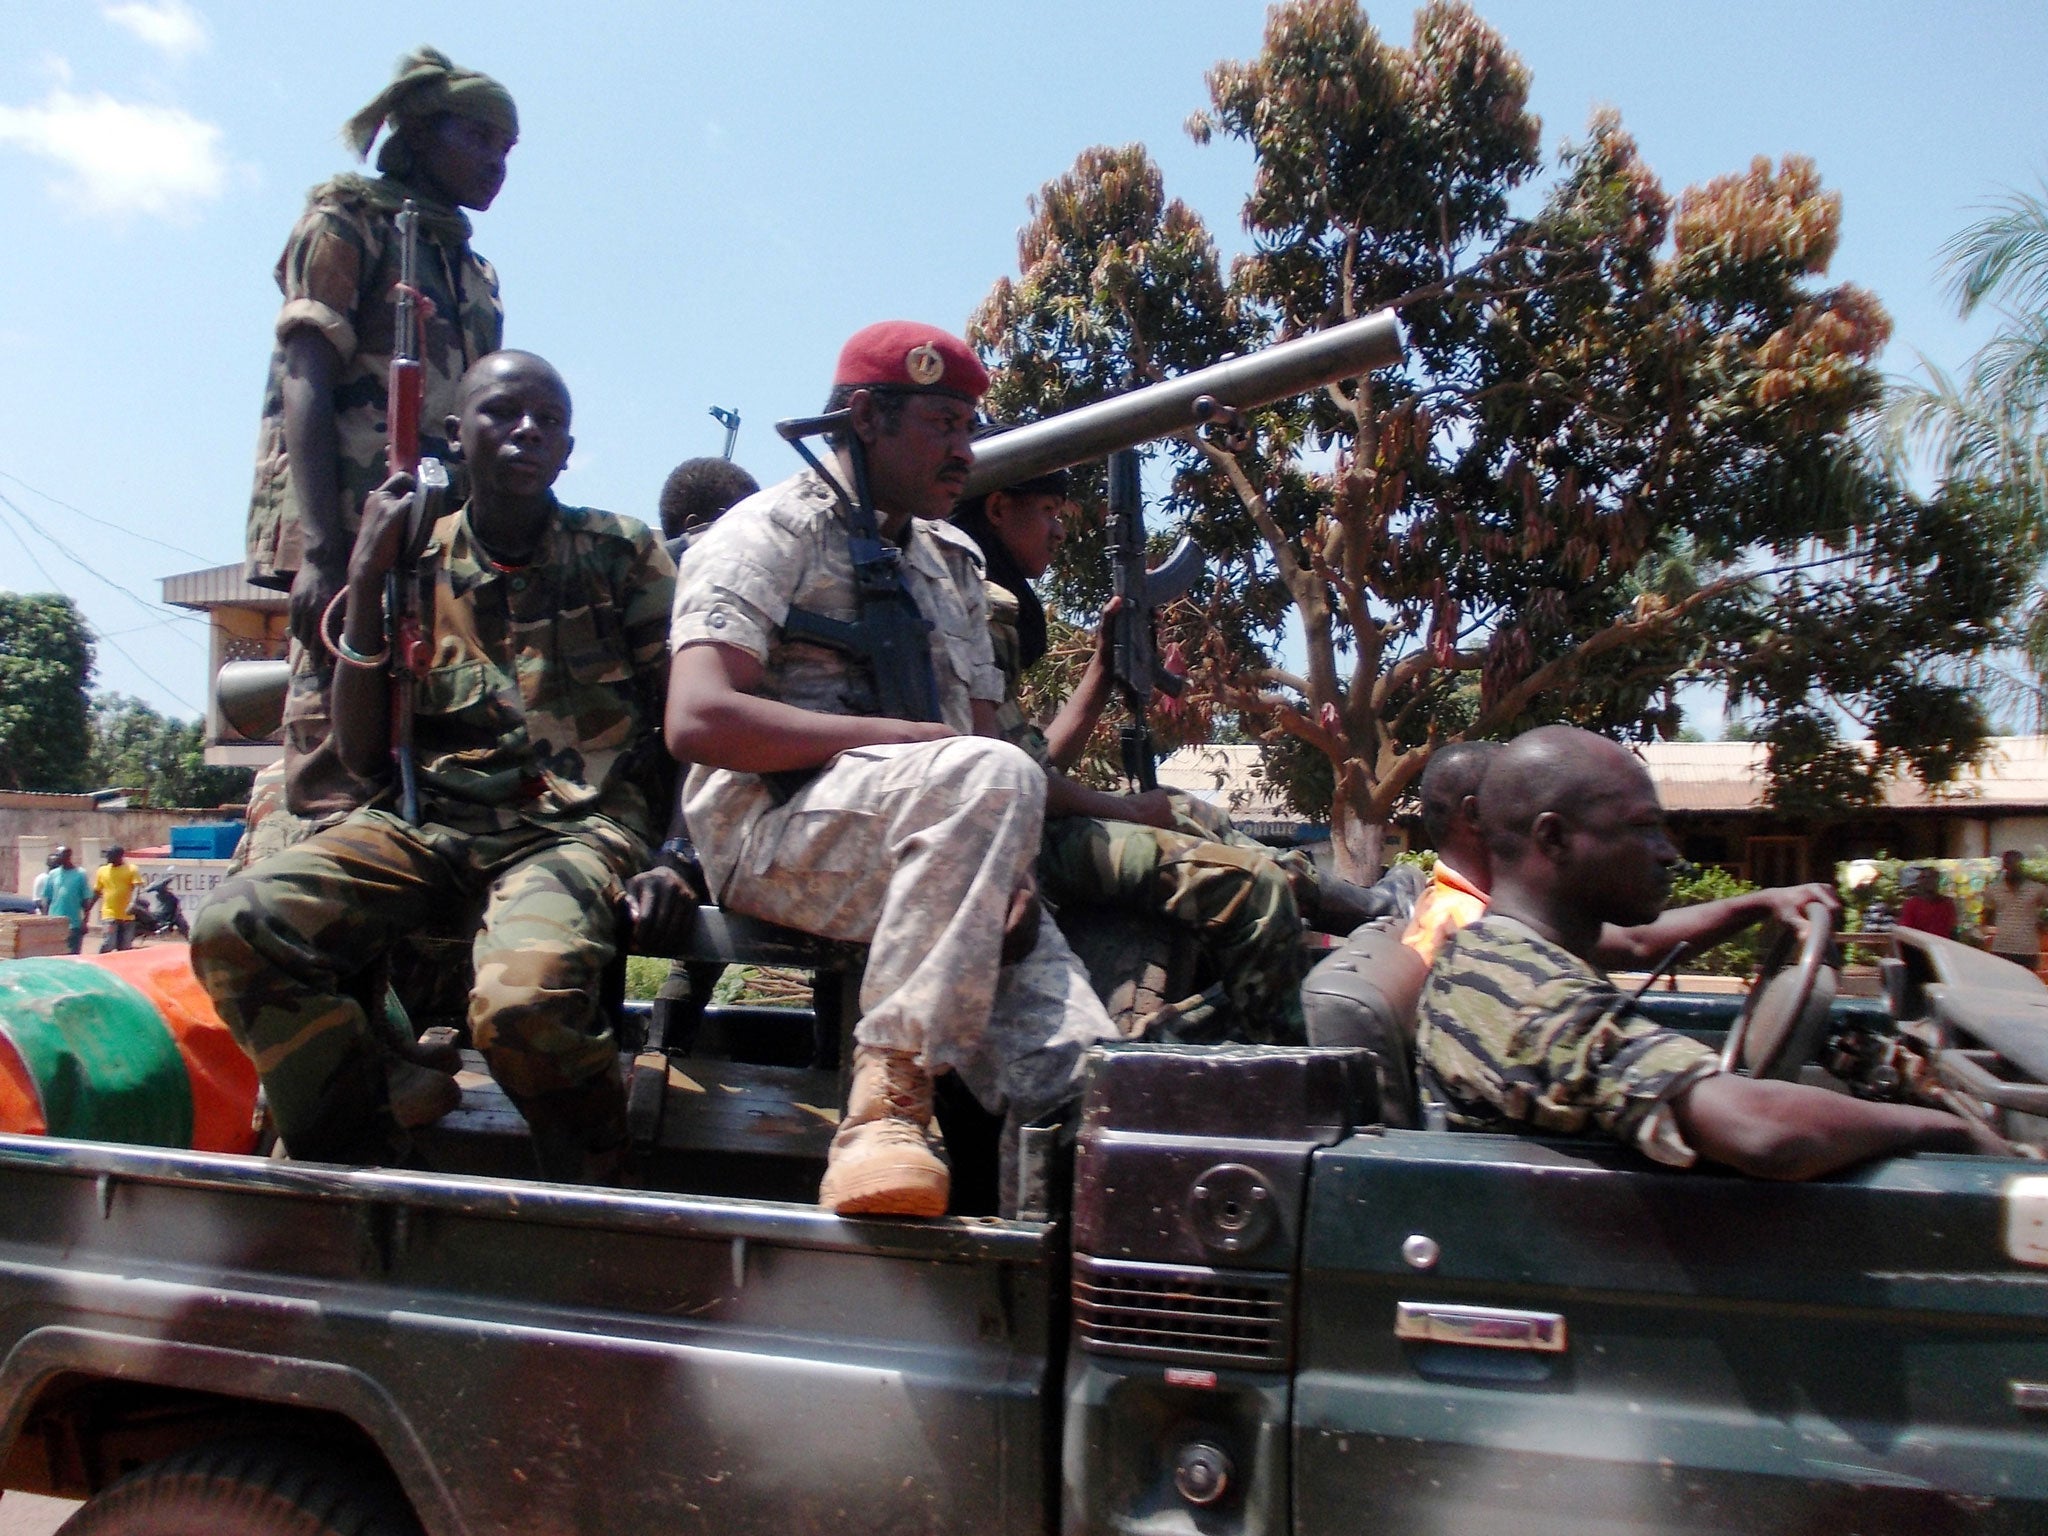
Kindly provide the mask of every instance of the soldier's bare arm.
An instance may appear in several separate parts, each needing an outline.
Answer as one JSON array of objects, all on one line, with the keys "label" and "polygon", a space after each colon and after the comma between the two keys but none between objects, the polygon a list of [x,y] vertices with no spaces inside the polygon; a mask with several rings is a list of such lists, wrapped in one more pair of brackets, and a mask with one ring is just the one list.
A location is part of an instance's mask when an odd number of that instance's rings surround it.
[{"label": "soldier's bare arm", "polygon": [[[1111,679],[1112,618],[1123,608],[1123,598],[1113,597],[1102,611],[1095,646],[1080,682],[1046,729],[1047,748],[1053,765],[1065,773],[1078,761],[1108,704]],[[1102,812],[1078,812],[1098,815]]]},{"label": "soldier's bare arm", "polygon": [[338,662],[333,695],[333,738],[344,765],[359,778],[376,779],[388,768],[391,752],[389,679],[384,598],[385,578],[398,561],[407,530],[413,481],[409,474],[393,475],[366,499],[364,515],[347,564],[347,596],[335,651]]},{"label": "soldier's bare arm", "polygon": [[842,751],[864,746],[939,740],[958,734],[944,724],[809,711],[759,694],[765,671],[760,659],[737,647],[706,643],[687,645],[672,658],[665,718],[665,738],[671,754],[683,761],[741,772],[764,773],[819,767]]},{"label": "soldier's bare arm", "polygon": [[334,593],[340,589],[351,550],[340,490],[339,438],[333,403],[334,380],[342,364],[334,346],[317,328],[301,324],[283,337],[283,426],[293,497],[300,512],[304,557],[291,591],[290,627],[305,646],[318,646],[317,623]]},{"label": "soldier's bare arm", "polygon": [[1048,773],[1047,816],[1073,815],[1137,823],[1170,830],[1175,826],[1172,803],[1167,791],[1159,789],[1133,794],[1099,790],[1078,783],[1057,771]]},{"label": "soldier's bare arm", "polygon": [[1695,955],[1769,917],[1803,930],[1805,907],[1818,902],[1831,912],[1839,909],[1839,898],[1832,887],[1819,882],[1803,885],[1775,888],[1669,910],[1650,923],[1631,928],[1603,925],[1593,959],[1604,967],[1619,968],[1661,960],[1677,943],[1684,942]]},{"label": "soldier's bare arm", "polygon": [[2011,1147],[1967,1121],[1940,1110],[1864,1101],[1814,1086],[1717,1073],[1695,1082],[1673,1102],[1673,1112],[1689,1145],[1703,1157],[1754,1177],[1781,1180],[1814,1179],[1880,1156],[1914,1150],[2010,1154]]}]

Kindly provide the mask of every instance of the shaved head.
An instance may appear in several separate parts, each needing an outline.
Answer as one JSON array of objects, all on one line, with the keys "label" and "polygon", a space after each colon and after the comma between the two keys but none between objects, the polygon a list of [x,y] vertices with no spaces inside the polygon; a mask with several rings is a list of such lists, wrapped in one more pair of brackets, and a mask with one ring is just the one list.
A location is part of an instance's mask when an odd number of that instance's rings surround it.
[{"label": "shaved head", "polygon": [[1549,726],[1530,731],[1499,750],[1490,762],[1480,791],[1479,816],[1492,858],[1509,861],[1521,856],[1536,820],[1547,812],[1557,814],[1576,827],[1595,805],[1649,785],[1648,776],[1640,761],[1621,744],[1571,726]]},{"label": "shaved head", "polygon": [[1631,927],[1652,921],[1664,905],[1678,857],[1647,769],[1624,746],[1580,729],[1556,726],[1531,731],[1501,749],[1491,761],[1479,795],[1479,815],[1493,869],[1495,909],[1553,935],[1575,954],[1591,955],[1603,924]]},{"label": "shaved head", "polygon": [[527,351],[501,350],[482,357],[463,374],[458,390],[458,410],[448,417],[448,435],[467,470],[470,507],[491,526],[472,525],[501,562],[531,552],[552,502],[551,489],[573,450],[570,394],[558,371],[544,359]]},{"label": "shaved head", "polygon": [[1425,832],[1433,847],[1442,849],[1453,834],[1455,817],[1467,798],[1476,796],[1500,745],[1491,741],[1456,742],[1435,751],[1427,761],[1418,789]]},{"label": "shaved head", "polygon": [[533,353],[511,349],[504,349],[486,355],[475,362],[464,374],[459,384],[457,411],[462,411],[482,388],[512,378],[545,384],[557,393],[566,411],[570,405],[570,396],[566,384],[551,363]]}]

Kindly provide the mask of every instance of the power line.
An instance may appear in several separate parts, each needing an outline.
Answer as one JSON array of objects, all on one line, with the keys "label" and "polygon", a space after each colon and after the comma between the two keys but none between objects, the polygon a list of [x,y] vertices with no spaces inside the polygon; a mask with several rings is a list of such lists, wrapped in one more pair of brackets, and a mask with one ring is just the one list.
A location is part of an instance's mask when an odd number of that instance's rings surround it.
[{"label": "power line", "polygon": [[209,557],[94,515],[52,496],[8,471],[0,470],[0,476],[54,506],[101,526],[204,563],[209,563]]},{"label": "power line", "polygon": [[[14,513],[31,531],[50,545],[64,558],[100,582],[143,608],[168,620],[206,625],[207,621],[199,615],[187,613],[151,599],[145,598],[105,575],[73,552],[60,540],[38,525],[30,515],[4,494],[0,494],[0,506]],[[61,591],[60,586],[38,560],[38,569]],[[184,634],[181,638],[196,639],[191,634]]]},{"label": "power line", "polygon": [[[124,647],[107,635],[93,630],[95,639],[108,645],[126,660],[139,674],[159,688],[163,693],[203,718],[206,712],[145,668]],[[0,518],[0,526],[5,526],[21,546],[25,555],[50,584],[53,590],[61,591],[61,586],[29,545],[11,519]],[[19,509],[4,497],[0,497],[0,506],[20,516]]]}]

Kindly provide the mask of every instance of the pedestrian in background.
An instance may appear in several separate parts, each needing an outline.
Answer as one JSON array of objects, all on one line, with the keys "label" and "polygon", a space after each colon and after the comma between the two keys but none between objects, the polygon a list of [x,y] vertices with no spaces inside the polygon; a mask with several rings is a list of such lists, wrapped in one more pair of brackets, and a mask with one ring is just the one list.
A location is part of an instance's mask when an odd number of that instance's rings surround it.
[{"label": "pedestrian in background", "polygon": [[89,903],[89,885],[84,872],[76,867],[71,849],[60,844],[50,855],[45,873],[37,878],[32,893],[41,913],[68,919],[67,952],[74,955],[81,952]]},{"label": "pedestrian in background", "polygon": [[88,918],[93,904],[100,904],[104,922],[99,954],[124,951],[132,947],[135,926],[134,913],[135,896],[143,880],[141,873],[126,861],[124,848],[117,843],[106,850],[106,861],[92,876],[92,892],[84,905]]}]

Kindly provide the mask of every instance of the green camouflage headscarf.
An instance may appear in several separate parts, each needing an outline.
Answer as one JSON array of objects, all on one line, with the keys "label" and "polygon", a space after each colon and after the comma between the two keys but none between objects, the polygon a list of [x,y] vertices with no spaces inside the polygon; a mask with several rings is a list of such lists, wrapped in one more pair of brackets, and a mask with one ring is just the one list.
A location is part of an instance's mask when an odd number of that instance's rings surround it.
[{"label": "green camouflage headscarf", "polygon": [[[396,130],[443,113],[452,113],[481,122],[516,137],[518,130],[516,109],[510,94],[498,81],[480,72],[459,68],[436,48],[422,46],[400,60],[393,81],[344,125],[343,139],[359,158],[366,158],[380,128],[388,122]],[[384,163],[385,155],[380,153],[379,168],[402,175],[404,169]]]}]

